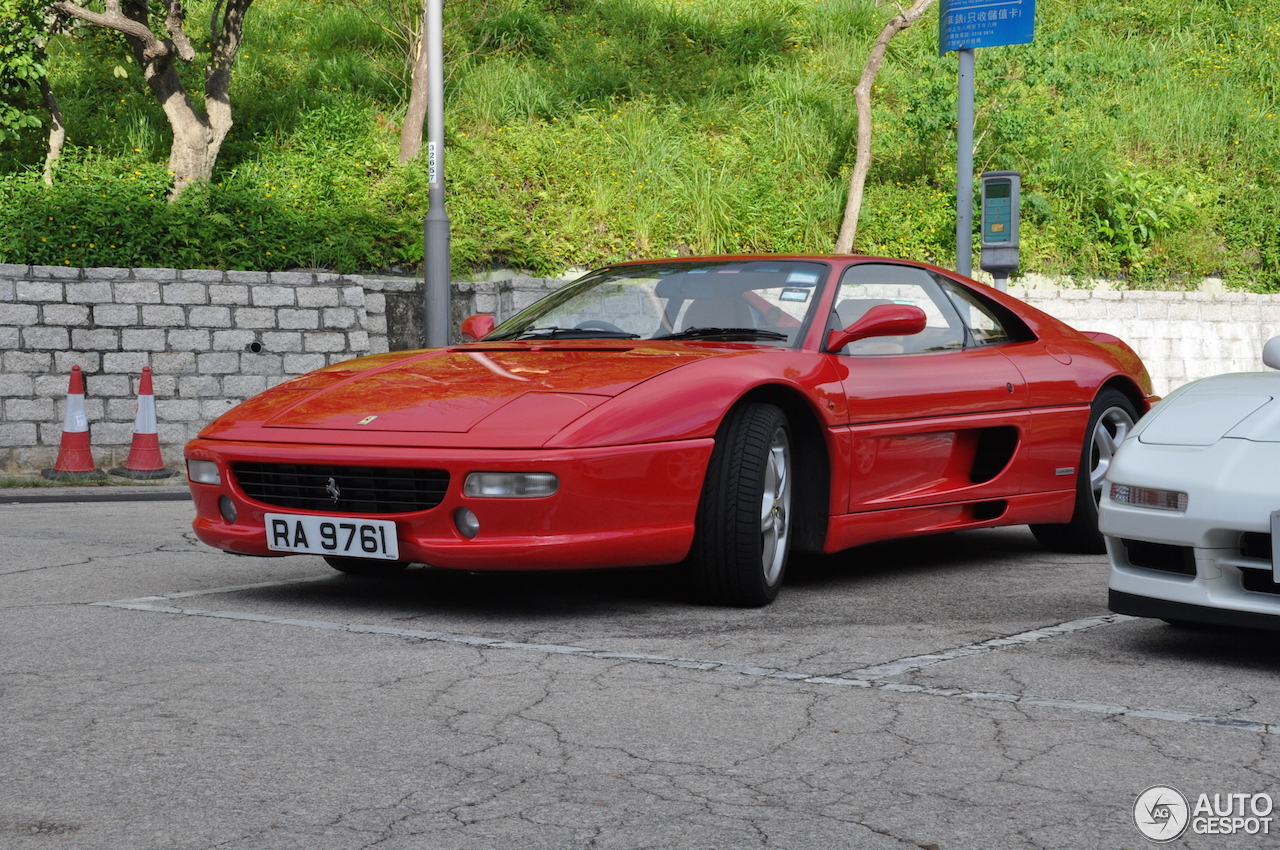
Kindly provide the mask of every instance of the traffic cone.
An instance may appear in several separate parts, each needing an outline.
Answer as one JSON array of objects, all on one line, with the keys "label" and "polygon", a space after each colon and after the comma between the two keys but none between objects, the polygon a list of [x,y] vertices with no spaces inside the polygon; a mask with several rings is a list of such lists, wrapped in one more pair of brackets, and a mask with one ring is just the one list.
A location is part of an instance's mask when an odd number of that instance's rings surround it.
[{"label": "traffic cone", "polygon": [[59,453],[54,467],[43,469],[41,475],[48,479],[89,478],[100,479],[104,476],[101,470],[95,468],[90,445],[90,437],[85,409],[84,382],[81,366],[74,365],[71,373]]},{"label": "traffic cone", "polygon": [[159,479],[176,475],[178,471],[165,468],[160,452],[151,368],[144,366],[140,382],[136,417],[130,452],[124,467],[111,469],[110,474],[135,479]]}]

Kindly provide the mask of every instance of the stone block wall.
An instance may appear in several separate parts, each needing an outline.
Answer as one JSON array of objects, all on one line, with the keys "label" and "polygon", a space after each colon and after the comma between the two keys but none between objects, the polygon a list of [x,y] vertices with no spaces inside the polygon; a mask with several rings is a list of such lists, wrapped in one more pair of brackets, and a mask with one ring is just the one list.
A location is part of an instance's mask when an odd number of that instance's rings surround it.
[{"label": "stone block wall", "polygon": [[[245,398],[298,374],[358,356],[420,347],[422,338],[422,280],[302,272],[270,273],[159,269],[85,269],[0,265],[0,472],[31,471],[52,465],[58,453],[70,367],[80,365],[86,375],[86,410],[96,462],[102,469],[124,464],[131,444],[138,382],[143,365],[153,369],[159,436],[166,463],[180,467],[182,446],[209,421]],[[1124,339],[1144,358],[1160,395],[1186,382],[1217,373],[1262,370],[1260,351],[1266,339],[1280,334],[1280,296],[1235,293],[1167,292],[1028,288],[1011,293],[1080,329],[1110,332]],[[453,283],[453,331],[467,315],[486,311],[502,321],[565,283],[562,279],[514,278]]]}]

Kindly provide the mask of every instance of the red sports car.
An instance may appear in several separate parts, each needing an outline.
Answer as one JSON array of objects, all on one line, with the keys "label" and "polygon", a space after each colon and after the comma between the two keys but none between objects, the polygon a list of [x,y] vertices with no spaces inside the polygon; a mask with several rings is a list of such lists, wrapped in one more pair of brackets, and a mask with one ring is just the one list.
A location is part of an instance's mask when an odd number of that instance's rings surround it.
[{"label": "red sports car", "polygon": [[940,268],[908,261],[856,256],[728,256],[624,263],[588,273],[496,327],[488,315],[467,319],[462,345],[360,358],[295,378],[244,402],[206,427],[186,448],[199,539],[215,547],[247,555],[318,554],[340,571],[364,575],[389,573],[412,563],[470,570],[540,570],[681,564],[704,599],[728,605],[764,605],[777,596],[790,552],[828,552],[898,536],[1027,523],[1045,545],[1101,553],[1096,500],[1117,439],[1155,400],[1140,358],[1115,336],[1079,332],[1014,298]]}]

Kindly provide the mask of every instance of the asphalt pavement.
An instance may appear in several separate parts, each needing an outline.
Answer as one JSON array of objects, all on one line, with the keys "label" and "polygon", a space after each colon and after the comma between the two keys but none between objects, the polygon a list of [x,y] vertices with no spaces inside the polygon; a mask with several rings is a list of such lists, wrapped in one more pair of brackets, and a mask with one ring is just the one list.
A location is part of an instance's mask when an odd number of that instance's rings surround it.
[{"label": "asphalt pavement", "polygon": [[[308,848],[629,848],[1135,848],[1149,846],[1134,822],[1135,801],[1150,786],[1171,785],[1194,805],[1200,794],[1276,795],[1280,696],[1276,635],[1228,630],[1187,630],[1108,614],[1103,558],[1045,553],[1023,527],[864,547],[831,559],[798,563],[776,604],[757,610],[715,609],[687,602],[679,581],[665,571],[482,575],[415,568],[392,580],[362,580],[333,572],[318,557],[240,558],[209,550],[190,534],[191,506],[171,484],[165,501],[126,501],[90,494],[53,502],[0,499],[0,848]],[[1186,834],[1166,847],[1274,848],[1278,839],[1241,830],[1233,835]]]}]

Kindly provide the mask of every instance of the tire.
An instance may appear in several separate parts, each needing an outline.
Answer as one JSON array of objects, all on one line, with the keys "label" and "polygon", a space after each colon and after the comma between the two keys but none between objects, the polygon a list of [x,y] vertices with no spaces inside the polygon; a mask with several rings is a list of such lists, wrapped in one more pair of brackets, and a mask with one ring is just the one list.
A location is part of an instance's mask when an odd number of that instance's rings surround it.
[{"label": "tire", "polygon": [[791,541],[792,468],[791,429],[783,411],[771,404],[749,403],[733,409],[722,426],[710,460],[697,515],[695,537],[690,558],[691,575],[698,596],[707,603],[739,607],[758,607],[772,602],[782,585]]},{"label": "tire", "polygon": [[324,560],[334,569],[349,575],[364,577],[385,577],[397,574],[402,571],[408,566],[408,562],[373,559],[351,558],[332,556],[324,556]]},{"label": "tire", "polygon": [[1031,530],[1040,543],[1050,550],[1086,554],[1101,554],[1106,552],[1104,538],[1098,529],[1099,505],[1104,478],[1117,448],[1133,427],[1138,415],[1132,401],[1118,390],[1106,389],[1099,394],[1093,403],[1077,473],[1075,508],[1071,522],[1063,524],[1032,525]]}]

